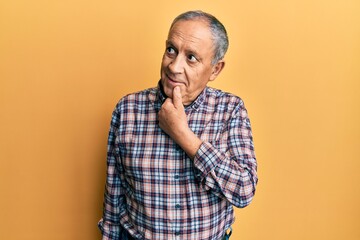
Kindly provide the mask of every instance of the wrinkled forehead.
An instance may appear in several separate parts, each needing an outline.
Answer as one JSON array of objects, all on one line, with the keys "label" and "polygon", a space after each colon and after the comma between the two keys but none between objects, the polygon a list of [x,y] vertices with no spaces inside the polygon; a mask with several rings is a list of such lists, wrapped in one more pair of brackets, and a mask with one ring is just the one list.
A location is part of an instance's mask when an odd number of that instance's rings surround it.
[{"label": "wrinkled forehead", "polygon": [[213,42],[213,39],[211,31],[208,22],[200,18],[196,18],[198,19],[184,20],[179,20],[172,25],[169,31],[168,36],[168,40],[169,40],[175,37],[182,39],[180,40],[189,41],[209,41]]}]

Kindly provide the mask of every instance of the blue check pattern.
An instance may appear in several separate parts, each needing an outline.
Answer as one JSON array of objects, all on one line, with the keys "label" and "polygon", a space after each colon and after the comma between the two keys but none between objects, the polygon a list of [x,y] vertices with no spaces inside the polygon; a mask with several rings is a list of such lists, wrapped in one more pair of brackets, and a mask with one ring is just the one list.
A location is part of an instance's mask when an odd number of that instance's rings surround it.
[{"label": "blue check pattern", "polygon": [[248,205],[253,198],[257,182],[257,167],[249,118],[243,102],[239,97],[207,86],[194,102],[185,108],[190,128],[203,142],[194,159],[190,159],[186,154],[158,125],[157,114],[165,98],[160,86],[125,96],[119,102],[113,112],[108,140],[107,167],[107,177],[105,191],[103,216],[98,224],[103,236],[103,240],[114,239],[165,239],[220,240],[234,221],[233,206],[242,208]]}]

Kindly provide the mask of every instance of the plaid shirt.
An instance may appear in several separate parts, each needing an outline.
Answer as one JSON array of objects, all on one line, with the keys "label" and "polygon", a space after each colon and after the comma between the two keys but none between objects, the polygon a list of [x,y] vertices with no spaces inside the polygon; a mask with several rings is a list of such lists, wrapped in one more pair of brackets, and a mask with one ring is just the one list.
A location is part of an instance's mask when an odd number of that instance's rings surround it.
[{"label": "plaid shirt", "polygon": [[113,112],[108,141],[107,170],[103,218],[97,223],[103,235],[103,240],[112,239],[126,239],[128,234],[136,239],[165,239],[220,240],[234,221],[233,206],[244,207],[250,203],[254,195],[257,181],[257,165],[254,152],[250,123],[242,100],[235,96],[207,86],[194,102],[185,108],[190,129],[203,141],[193,161],[186,154],[158,125],[157,115],[165,98],[159,87],[128,95],[121,99]]}]

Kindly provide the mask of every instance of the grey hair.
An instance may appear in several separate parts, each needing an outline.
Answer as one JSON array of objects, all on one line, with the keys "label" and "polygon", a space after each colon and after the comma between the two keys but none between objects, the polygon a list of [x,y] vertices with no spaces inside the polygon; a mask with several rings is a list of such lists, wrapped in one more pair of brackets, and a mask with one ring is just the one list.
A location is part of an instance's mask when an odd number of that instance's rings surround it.
[{"label": "grey hair", "polygon": [[185,12],[176,17],[173,21],[170,28],[171,29],[175,23],[181,20],[188,20],[201,19],[206,21],[209,25],[213,38],[215,48],[214,52],[214,56],[212,60],[212,64],[216,64],[219,60],[223,59],[228,48],[229,44],[229,42],[226,30],[222,23],[215,17],[212,15],[208,13],[198,10],[196,11],[191,11]]}]

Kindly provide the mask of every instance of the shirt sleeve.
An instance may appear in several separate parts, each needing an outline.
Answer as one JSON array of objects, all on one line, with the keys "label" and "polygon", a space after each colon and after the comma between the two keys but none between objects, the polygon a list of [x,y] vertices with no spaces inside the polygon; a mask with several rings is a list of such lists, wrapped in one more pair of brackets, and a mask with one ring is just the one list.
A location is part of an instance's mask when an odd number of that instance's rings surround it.
[{"label": "shirt sleeve", "polygon": [[99,221],[98,226],[103,236],[102,240],[115,239],[119,239],[120,233],[120,218],[119,220],[120,206],[122,201],[121,182],[120,178],[119,173],[116,168],[116,160],[117,156],[115,144],[116,134],[118,127],[119,113],[115,110],[112,116],[108,138],[107,161],[107,174],[104,197],[103,212],[103,218]]},{"label": "shirt sleeve", "polygon": [[117,144],[117,139],[120,117],[117,106],[113,113],[110,128],[108,139],[107,160],[107,173],[104,197],[103,214],[101,220],[97,223],[103,237],[102,240],[123,239],[122,236],[127,235],[126,231],[135,235],[141,236],[135,229],[134,225],[129,220],[126,208],[125,194],[122,186],[123,176],[123,169],[121,163],[118,142]]},{"label": "shirt sleeve", "polygon": [[257,175],[257,164],[255,156],[251,127],[247,112],[242,101],[222,129],[219,140],[212,142],[203,142],[194,158],[194,165],[199,171],[198,178],[205,189],[210,190],[215,194],[226,199],[232,204],[237,207],[246,207],[251,201],[255,193],[256,185],[258,180]]}]

